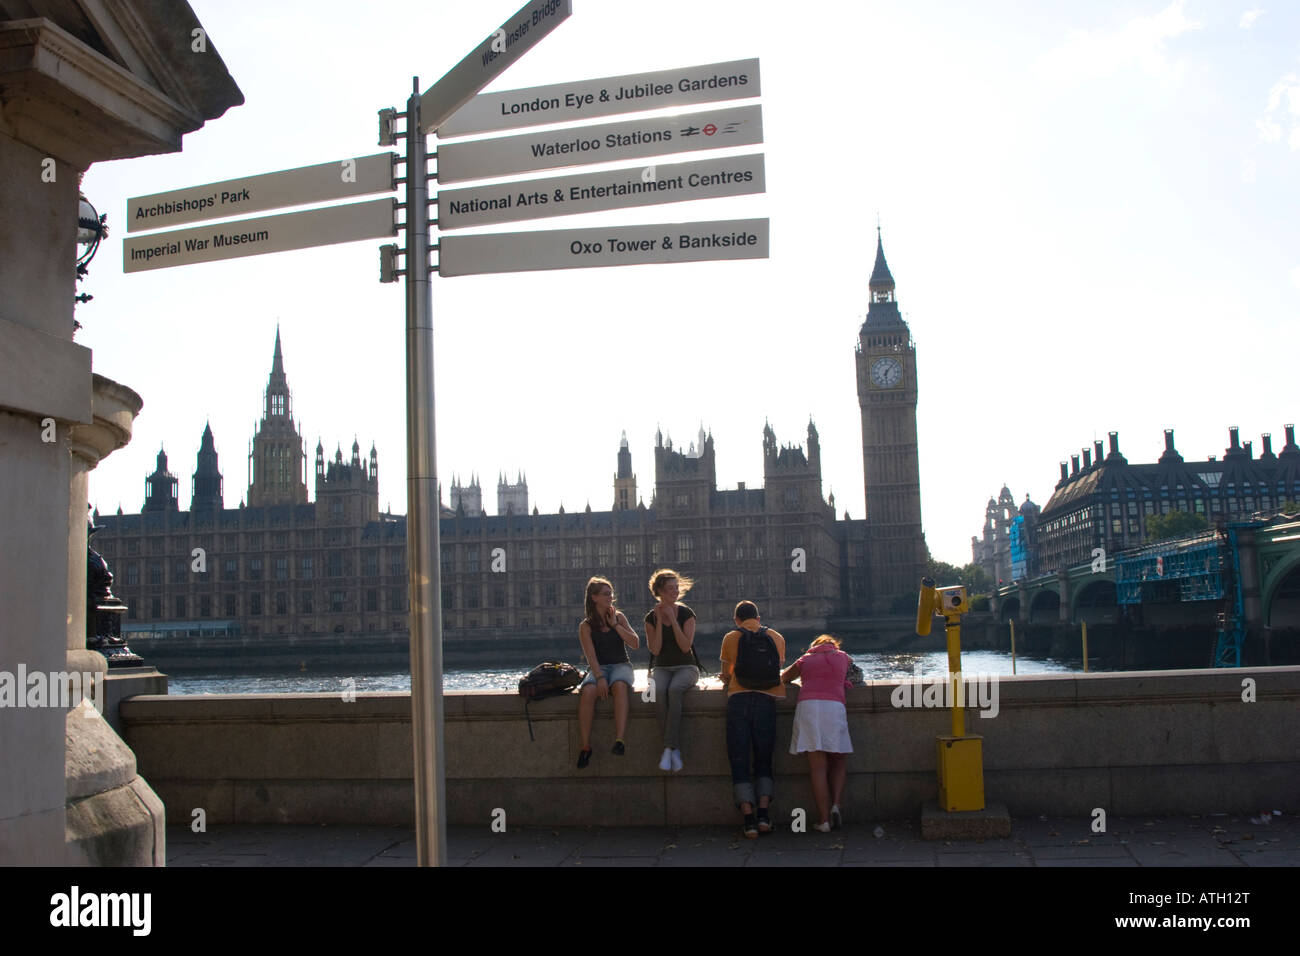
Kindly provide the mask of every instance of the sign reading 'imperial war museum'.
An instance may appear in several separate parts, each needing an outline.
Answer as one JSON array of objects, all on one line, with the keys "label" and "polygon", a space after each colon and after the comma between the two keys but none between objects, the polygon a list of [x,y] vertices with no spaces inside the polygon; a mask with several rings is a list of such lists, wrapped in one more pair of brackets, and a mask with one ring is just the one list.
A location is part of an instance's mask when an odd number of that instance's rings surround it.
[{"label": "sign reading 'imperial war museum'", "polygon": [[235,221],[128,238],[124,242],[124,269],[127,273],[327,245],[396,235],[394,199],[386,198],[373,201],[335,206],[267,217]]}]

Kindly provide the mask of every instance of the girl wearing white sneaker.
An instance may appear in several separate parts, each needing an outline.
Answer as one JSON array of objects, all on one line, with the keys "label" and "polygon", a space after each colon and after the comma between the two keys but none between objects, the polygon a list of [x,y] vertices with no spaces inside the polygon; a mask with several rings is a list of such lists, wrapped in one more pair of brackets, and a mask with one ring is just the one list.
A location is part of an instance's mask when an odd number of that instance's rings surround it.
[{"label": "girl wearing white sneaker", "polygon": [[677,600],[692,587],[692,580],[670,569],[660,569],[653,572],[648,587],[658,603],[644,617],[647,646],[651,653],[656,706],[664,727],[664,751],[658,766],[665,772],[682,770],[683,764],[679,746],[683,695],[698,682],[700,672],[693,645],[697,621],[694,611]]},{"label": "girl wearing white sneaker", "polygon": [[826,832],[841,825],[840,805],[846,780],[846,755],[852,752],[845,702],[845,691],[850,685],[847,676],[852,661],[840,648],[840,641],[829,635],[821,635],[813,641],[806,653],[783,672],[782,681],[786,683],[800,678],[800,691],[796,708],[790,754],[808,753],[811,784],[819,818],[816,830]]}]

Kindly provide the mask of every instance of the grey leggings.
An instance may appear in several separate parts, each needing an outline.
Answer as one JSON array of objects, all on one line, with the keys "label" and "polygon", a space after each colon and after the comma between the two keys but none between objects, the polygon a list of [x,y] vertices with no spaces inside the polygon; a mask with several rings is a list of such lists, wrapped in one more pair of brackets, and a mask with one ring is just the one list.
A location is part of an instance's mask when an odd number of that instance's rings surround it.
[{"label": "grey leggings", "polygon": [[682,699],[686,690],[696,685],[699,677],[699,669],[694,665],[656,666],[652,673],[655,684],[656,708],[664,725],[664,744],[666,748],[679,749],[679,744],[682,707]]}]

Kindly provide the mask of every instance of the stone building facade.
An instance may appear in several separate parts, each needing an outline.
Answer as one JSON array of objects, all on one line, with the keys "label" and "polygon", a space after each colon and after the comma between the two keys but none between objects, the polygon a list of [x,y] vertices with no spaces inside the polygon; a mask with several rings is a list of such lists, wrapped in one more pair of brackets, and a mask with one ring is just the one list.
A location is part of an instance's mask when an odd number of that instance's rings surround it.
[{"label": "stone building facade", "polygon": [[1181,511],[1203,516],[1209,526],[1277,512],[1286,502],[1300,500],[1300,446],[1296,445],[1294,425],[1287,424],[1285,446],[1275,455],[1269,433],[1262,434],[1262,452],[1256,457],[1251,442],[1240,443],[1238,427],[1229,428],[1229,445],[1220,459],[1213,455],[1202,461],[1186,461],[1175,448],[1173,429],[1165,430],[1165,449],[1155,464],[1130,464],[1119,450],[1117,432],[1110,432],[1108,451],[1100,441],[1060,465],[1060,480],[1035,521],[1030,577],[1092,561],[1097,548],[1111,555],[1145,543],[1149,517]]},{"label": "stone building facade", "polygon": [[1023,578],[1029,569],[1024,554],[1032,552],[1032,535],[1037,523],[1040,509],[1026,494],[1024,502],[1017,508],[1009,488],[1004,484],[997,498],[989,497],[982,537],[972,536],[972,561],[983,569],[995,586]]},{"label": "stone building facade", "polygon": [[[542,515],[528,508],[526,479],[498,477],[498,515],[485,513],[479,479],[452,482],[450,509],[440,505],[442,606],[447,640],[467,639],[491,632],[570,630],[581,614],[584,586],[593,573],[609,576],[630,612],[651,602],[646,583],[653,569],[669,565],[697,579],[689,601],[711,628],[727,626],[736,601],[752,597],[769,619],[796,630],[823,629],[834,619],[862,618],[914,593],[927,555],[921,531],[917,454],[915,349],[893,296],[894,286],[878,237],[871,304],[856,351],[867,482],[867,519],[836,521],[834,498],[823,499],[820,438],[810,419],[803,445],[780,445],[770,424],[762,428],[763,487],[718,489],[713,436],[703,429],[685,451],[657,434],[650,506],[640,496],[625,434],[616,453],[611,510]],[[210,428],[204,432],[193,482],[193,508],[183,513],[162,451],[140,515],[96,516],[98,548],[116,571],[119,593],[130,607],[126,631],[270,635],[387,633],[407,629],[406,518],[379,512],[377,450],[364,459],[356,440],[346,461],[340,447],[328,463],[318,442],[315,461],[315,502],[307,501],[302,438],[291,416],[291,401],[278,331],[262,416],[252,444],[247,505],[226,509]]]}]

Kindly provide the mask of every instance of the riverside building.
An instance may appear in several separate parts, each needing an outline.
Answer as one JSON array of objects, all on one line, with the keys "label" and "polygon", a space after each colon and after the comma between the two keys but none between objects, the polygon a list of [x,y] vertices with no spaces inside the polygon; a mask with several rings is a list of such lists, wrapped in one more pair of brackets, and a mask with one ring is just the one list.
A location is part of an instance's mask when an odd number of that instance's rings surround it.
[{"label": "riverside building", "polygon": [[[1270,433],[1261,435],[1261,453],[1256,457],[1251,441],[1241,443],[1237,426],[1228,429],[1229,444],[1221,458],[1210,456],[1205,461],[1186,461],[1175,448],[1173,429],[1164,430],[1164,451],[1154,464],[1131,464],[1120,452],[1117,432],[1110,432],[1108,449],[1101,441],[1060,463],[1060,478],[1042,511],[1027,500],[1011,523],[999,518],[999,510],[1011,500],[1006,487],[997,503],[990,499],[983,542],[972,537],[974,560],[997,569],[996,582],[1029,578],[1093,561],[1099,548],[1109,556],[1142,545],[1147,537],[1148,518],[1180,511],[1202,516],[1208,527],[1278,512],[1284,504],[1300,500],[1300,449],[1295,440],[1295,425],[1286,424],[1284,447],[1275,455]],[[1022,543],[1020,564],[1016,564],[1016,531]]]},{"label": "riverside building", "polygon": [[[788,630],[819,630],[914,600],[926,553],[921,530],[915,406],[917,398],[915,348],[894,298],[894,286],[879,237],[868,312],[855,353],[864,442],[867,519],[836,519],[834,497],[823,499],[819,434],[810,419],[803,445],[780,445],[770,424],[762,428],[763,488],[718,489],[713,436],[703,429],[685,451],[657,434],[649,506],[640,493],[625,434],[617,451],[610,510],[544,514],[529,509],[526,478],[498,479],[497,515],[485,514],[478,478],[451,486],[451,508],[440,507],[442,608],[447,641],[528,632],[570,634],[581,615],[585,585],[592,574],[607,575],[630,613],[651,600],[645,585],[652,570],[669,565],[696,579],[689,601],[708,628],[728,628],[736,601],[750,597]],[[129,605],[125,632],[246,635],[381,634],[407,630],[406,518],[379,511],[377,450],[363,457],[359,441],[328,460],[318,440],[314,462],[314,502],[307,496],[307,458],[292,407],[278,331],[263,410],[250,450],[246,504],[227,509],[212,431],[205,427],[193,477],[190,511],[179,510],[178,481],[161,450],[139,514],[96,515],[95,545],[115,573],[114,591]]]}]

